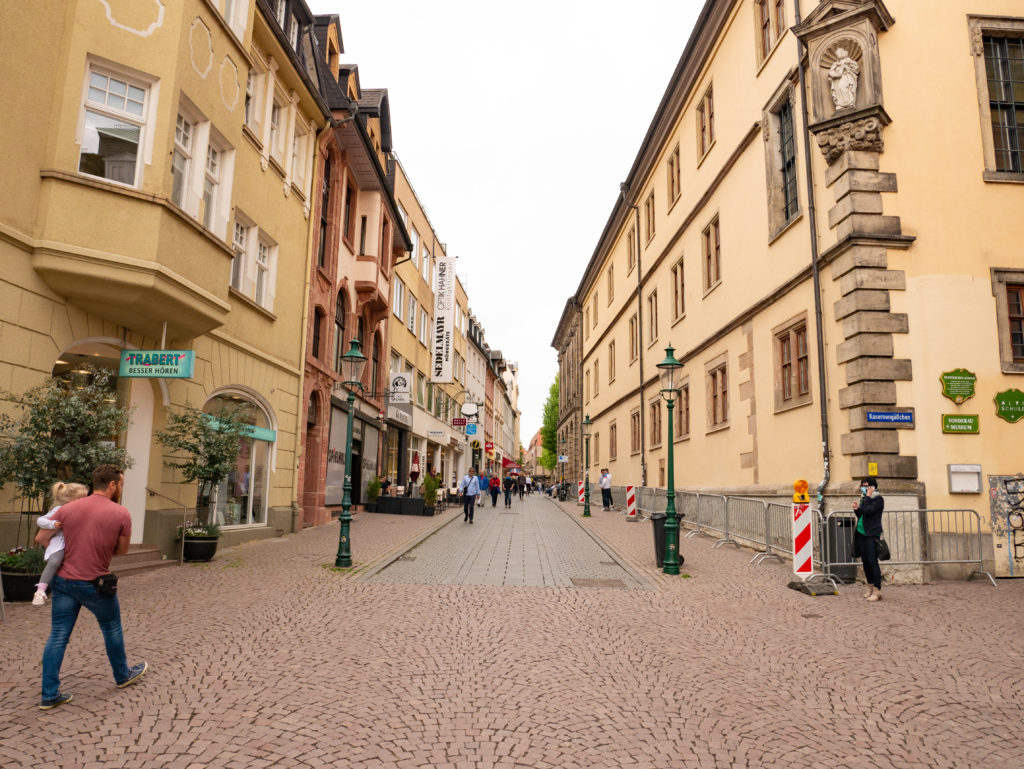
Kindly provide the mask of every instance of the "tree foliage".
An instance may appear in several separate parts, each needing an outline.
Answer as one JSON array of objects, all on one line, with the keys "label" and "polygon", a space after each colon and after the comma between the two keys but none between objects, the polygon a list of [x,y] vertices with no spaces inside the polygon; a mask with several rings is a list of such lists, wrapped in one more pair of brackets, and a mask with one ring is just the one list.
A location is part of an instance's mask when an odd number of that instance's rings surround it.
[{"label": "tree foliage", "polygon": [[550,471],[554,470],[557,460],[557,427],[559,412],[559,379],[557,374],[550,388],[548,397],[544,405],[541,432],[543,453],[537,462]]},{"label": "tree foliage", "polygon": [[117,438],[131,426],[132,410],[118,404],[111,373],[106,370],[86,365],[74,373],[73,378],[50,377],[40,384],[20,394],[5,392],[1,397],[14,403],[15,415],[0,414],[0,484],[14,483],[18,490],[18,497],[31,500],[44,498],[54,481],[90,483],[93,469],[102,464],[111,464],[124,468],[132,467],[133,461],[125,449],[117,445]]},{"label": "tree foliage", "polygon": [[229,475],[236,465],[240,451],[240,439],[245,433],[245,429],[250,420],[249,408],[243,407],[226,408],[214,415],[207,414],[198,409],[185,405],[180,412],[169,414],[166,427],[154,433],[158,441],[173,452],[171,461],[165,461],[166,466],[179,470],[187,482],[200,481],[198,492],[201,496],[205,487],[214,488]]}]

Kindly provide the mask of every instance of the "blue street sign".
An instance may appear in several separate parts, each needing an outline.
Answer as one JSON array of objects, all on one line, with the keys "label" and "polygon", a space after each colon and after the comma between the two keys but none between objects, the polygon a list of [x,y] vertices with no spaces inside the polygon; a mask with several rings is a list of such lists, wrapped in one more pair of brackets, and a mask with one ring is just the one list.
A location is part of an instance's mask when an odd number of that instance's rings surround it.
[{"label": "blue street sign", "polygon": [[466,435],[475,435],[477,432],[477,425],[472,423],[466,425]]},{"label": "blue street sign", "polygon": [[866,416],[867,422],[872,423],[912,424],[914,421],[914,416],[913,412],[883,412],[867,411]]}]

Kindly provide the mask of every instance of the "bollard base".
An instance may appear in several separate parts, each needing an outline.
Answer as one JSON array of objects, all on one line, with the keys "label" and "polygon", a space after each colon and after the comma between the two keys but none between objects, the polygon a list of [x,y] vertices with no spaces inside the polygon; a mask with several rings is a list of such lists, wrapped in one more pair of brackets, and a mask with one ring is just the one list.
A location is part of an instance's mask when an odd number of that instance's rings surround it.
[{"label": "bollard base", "polygon": [[789,588],[810,596],[839,595],[838,591],[833,585],[822,583],[813,583],[797,581],[787,583]]},{"label": "bollard base", "polygon": [[633,516],[627,516],[626,519],[629,522],[638,522],[640,519],[640,517],[635,515]]}]

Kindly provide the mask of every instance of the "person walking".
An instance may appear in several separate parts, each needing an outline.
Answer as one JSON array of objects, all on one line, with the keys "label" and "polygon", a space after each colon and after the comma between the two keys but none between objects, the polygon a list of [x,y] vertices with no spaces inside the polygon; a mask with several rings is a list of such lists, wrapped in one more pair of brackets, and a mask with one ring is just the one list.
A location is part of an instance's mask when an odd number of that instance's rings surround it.
[{"label": "person walking", "polygon": [[519,474],[517,483],[519,496],[520,500],[523,500],[525,491],[525,477]]},{"label": "person walking", "polygon": [[860,554],[868,589],[864,596],[868,601],[881,601],[881,573],[877,555],[876,545],[878,538],[883,535],[882,516],[884,509],[884,500],[877,492],[877,477],[868,475],[861,482],[860,491],[862,496],[858,503],[854,503],[853,508],[858,520],[855,532],[855,555]]},{"label": "person walking", "polygon": [[489,479],[486,473],[486,470],[480,472],[478,480],[479,490],[479,496],[478,501],[482,507],[485,502],[485,498],[489,485]]},{"label": "person walking", "polygon": [[117,688],[124,688],[138,681],[148,669],[148,663],[142,662],[129,667],[127,663],[119,603],[116,593],[116,584],[105,578],[101,587],[99,577],[109,578],[109,565],[113,555],[128,552],[132,526],[130,512],[120,504],[124,481],[123,471],[107,463],[96,468],[92,475],[93,492],[90,496],[67,503],[52,515],[65,535],[65,557],[53,581],[51,631],[42,656],[42,695],[39,709],[48,710],[72,701],[72,695],[60,692],[60,671],[66,649],[82,606],[95,615],[102,633],[108,658]]},{"label": "person walking", "polygon": [[605,510],[611,510],[612,506],[611,485],[611,476],[608,468],[601,469],[601,475],[599,479],[599,487],[601,491],[603,508]]},{"label": "person walking", "polygon": [[480,492],[479,479],[477,478],[475,468],[471,467],[466,475],[459,484],[458,489],[462,496],[464,511],[464,522],[472,523],[473,521],[475,503]]},{"label": "person walking", "polygon": [[496,507],[498,495],[499,495],[501,487],[501,483],[499,479],[496,475],[492,475],[489,481],[489,490],[492,500],[492,508]]},{"label": "person walking", "polygon": [[63,532],[59,530],[53,516],[61,505],[89,495],[89,489],[85,484],[57,482],[51,488],[51,495],[55,505],[47,514],[36,519],[40,530],[35,537],[36,544],[45,545],[44,560],[46,564],[32,601],[32,606],[44,606],[47,595],[47,588],[63,561],[65,544]]},{"label": "person walking", "polygon": [[504,498],[505,508],[511,508],[511,504],[512,494],[515,483],[511,473],[507,473],[503,481]]}]

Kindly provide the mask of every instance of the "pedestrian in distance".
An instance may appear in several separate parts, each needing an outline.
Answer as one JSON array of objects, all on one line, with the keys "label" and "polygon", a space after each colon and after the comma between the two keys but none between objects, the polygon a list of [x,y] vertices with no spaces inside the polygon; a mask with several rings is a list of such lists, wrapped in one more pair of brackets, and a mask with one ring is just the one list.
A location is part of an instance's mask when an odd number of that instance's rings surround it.
[{"label": "pedestrian in distance", "polygon": [[599,487],[601,491],[603,510],[611,510],[612,506],[611,485],[611,476],[608,468],[602,468],[599,480]]},{"label": "pedestrian in distance", "polygon": [[503,481],[504,496],[505,508],[511,508],[512,493],[515,486],[515,482],[511,474],[512,473],[507,473]]},{"label": "pedestrian in distance", "polygon": [[92,495],[64,504],[52,516],[66,536],[65,555],[52,584],[51,631],[42,657],[42,696],[39,709],[48,710],[72,701],[72,695],[60,692],[60,670],[68,643],[82,606],[92,612],[98,621],[117,688],[124,688],[138,681],[149,668],[145,661],[129,667],[126,656],[119,602],[116,593],[116,577],[108,572],[112,555],[128,552],[132,523],[129,511],[120,504],[125,477],[119,468],[106,463],[92,471]]},{"label": "pedestrian in distance", "polygon": [[883,535],[882,516],[884,509],[884,500],[877,492],[877,477],[867,475],[860,484],[861,499],[852,506],[857,518],[857,523],[854,540],[854,556],[860,555],[868,588],[864,596],[868,601],[881,601],[881,574],[876,547],[878,539]]},{"label": "pedestrian in distance", "polygon": [[45,566],[32,601],[32,606],[44,606],[46,599],[48,586],[59,568],[64,558],[65,540],[63,532],[58,529],[56,521],[52,517],[62,505],[88,495],[89,489],[85,484],[57,482],[51,488],[51,496],[55,505],[48,513],[37,519],[37,525],[40,529],[35,538],[36,543],[46,547],[44,554]]},{"label": "pedestrian in distance", "polygon": [[501,488],[501,483],[497,476],[492,475],[489,480],[489,490],[492,500],[492,508],[496,507],[497,501]]},{"label": "pedestrian in distance", "polygon": [[485,496],[489,487],[489,479],[485,471],[481,471],[478,478],[479,488],[479,497],[478,501],[482,506],[485,501]]},{"label": "pedestrian in distance", "polygon": [[473,523],[474,509],[480,491],[479,478],[477,477],[475,468],[471,467],[468,472],[459,483],[458,489],[462,497],[464,512],[464,522]]},{"label": "pedestrian in distance", "polygon": [[523,500],[525,491],[525,476],[519,475],[517,484],[519,495],[520,500]]}]

